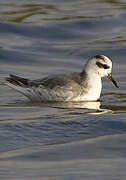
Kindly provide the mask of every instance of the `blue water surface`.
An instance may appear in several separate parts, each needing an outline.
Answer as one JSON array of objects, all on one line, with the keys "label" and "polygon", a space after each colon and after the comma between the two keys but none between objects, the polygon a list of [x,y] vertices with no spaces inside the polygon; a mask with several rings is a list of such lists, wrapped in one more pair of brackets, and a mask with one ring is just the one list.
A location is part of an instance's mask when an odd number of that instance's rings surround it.
[{"label": "blue water surface", "polygon": [[[84,0],[70,0],[66,1],[36,0],[23,1],[15,0],[0,0],[0,143],[0,179],[5,180],[46,180],[85,180],[125,180],[126,174],[125,168],[126,164],[126,94],[125,90],[126,84],[126,63],[125,59],[126,51],[126,2],[123,0]],[[100,102],[78,103],[33,103],[23,96],[5,85],[4,80],[10,73],[33,79],[44,77],[48,75],[76,71],[81,71],[87,59],[97,54],[103,54],[111,58],[113,62],[113,76],[119,84],[119,89],[116,89],[108,79],[103,79],[103,88]]]}]

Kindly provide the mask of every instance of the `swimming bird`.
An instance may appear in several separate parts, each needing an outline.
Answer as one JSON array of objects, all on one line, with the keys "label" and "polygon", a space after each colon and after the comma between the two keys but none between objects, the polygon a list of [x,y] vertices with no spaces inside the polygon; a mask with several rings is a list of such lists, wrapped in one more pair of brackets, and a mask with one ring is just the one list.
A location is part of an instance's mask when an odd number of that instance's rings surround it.
[{"label": "swimming bird", "polygon": [[10,76],[6,78],[6,84],[14,89],[15,89],[33,101],[43,102],[44,101],[95,101],[99,100],[101,94],[102,86],[101,78],[104,77],[108,77],[108,79],[112,81],[114,85],[118,88],[118,84],[117,83],[114,79],[111,74],[112,70],[112,64],[111,60],[107,57],[103,55],[96,55],[87,61],[87,62],[84,66],[82,71],[80,72],[76,72],[64,74],[55,75],[46,77],[41,79],[33,80],[31,80],[14,75],[10,74]]}]

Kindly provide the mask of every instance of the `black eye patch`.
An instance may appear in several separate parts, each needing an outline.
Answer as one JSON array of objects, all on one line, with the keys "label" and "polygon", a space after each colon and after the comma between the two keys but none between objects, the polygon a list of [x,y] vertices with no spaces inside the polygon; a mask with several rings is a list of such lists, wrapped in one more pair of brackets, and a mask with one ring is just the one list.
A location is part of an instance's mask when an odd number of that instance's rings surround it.
[{"label": "black eye patch", "polygon": [[103,64],[97,61],[96,64],[99,68],[109,69],[111,67],[107,66],[109,65]]}]

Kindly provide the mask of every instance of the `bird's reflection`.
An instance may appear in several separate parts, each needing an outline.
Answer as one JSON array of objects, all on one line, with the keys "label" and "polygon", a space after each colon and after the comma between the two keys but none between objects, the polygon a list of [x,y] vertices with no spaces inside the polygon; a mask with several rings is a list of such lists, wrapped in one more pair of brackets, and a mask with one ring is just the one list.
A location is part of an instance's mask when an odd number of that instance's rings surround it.
[{"label": "bird's reflection", "polygon": [[[30,101],[26,103],[26,101],[21,101],[20,103],[18,102],[20,106],[22,103],[23,107],[24,105],[26,106],[30,106],[28,105],[32,106],[47,107],[62,109],[70,109],[75,111],[73,112],[78,112],[78,113],[80,112],[79,109],[81,110],[81,113],[98,114],[101,114],[111,112],[113,111],[109,109],[105,109],[104,110],[104,106],[102,106],[103,108],[101,108],[101,103],[100,101],[93,101],[77,102],[40,102],[42,103],[32,102]],[[17,103],[16,104],[17,106]]]},{"label": "bird's reflection", "polygon": [[73,108],[86,109],[93,109],[100,110],[100,105],[102,104],[98,101],[94,102],[96,101],[91,101],[93,102],[57,102],[49,103],[48,105],[53,107],[62,108],[70,108],[75,109]]},{"label": "bird's reflection", "polygon": [[91,101],[93,102],[89,101],[91,102],[60,102],[46,103],[42,103],[41,106],[51,107],[61,109],[71,109],[73,110],[74,108],[74,113],[77,114],[85,114],[85,113],[97,115],[100,114],[109,113],[107,112],[112,112],[111,110],[107,109],[101,109],[100,105],[101,107],[101,105],[100,101]]},{"label": "bird's reflection", "polygon": [[74,109],[78,110],[77,109],[85,110],[87,111],[82,111],[90,114],[101,114],[105,113],[112,112],[111,110],[107,109],[101,109],[101,102],[99,101],[89,101],[91,102],[87,101],[89,102],[61,102],[45,103],[40,104],[43,106],[56,108],[69,109]]}]

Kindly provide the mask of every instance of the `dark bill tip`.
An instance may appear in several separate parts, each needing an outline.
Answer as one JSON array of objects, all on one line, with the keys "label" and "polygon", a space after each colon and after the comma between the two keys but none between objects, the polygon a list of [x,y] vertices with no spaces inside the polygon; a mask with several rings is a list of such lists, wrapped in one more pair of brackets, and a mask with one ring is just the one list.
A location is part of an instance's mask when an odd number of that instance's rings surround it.
[{"label": "dark bill tip", "polygon": [[119,88],[118,84],[117,83],[114,79],[110,73],[108,76],[108,79],[112,81],[115,86],[115,87]]}]

